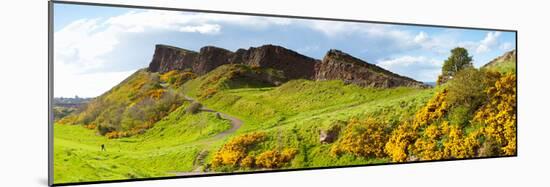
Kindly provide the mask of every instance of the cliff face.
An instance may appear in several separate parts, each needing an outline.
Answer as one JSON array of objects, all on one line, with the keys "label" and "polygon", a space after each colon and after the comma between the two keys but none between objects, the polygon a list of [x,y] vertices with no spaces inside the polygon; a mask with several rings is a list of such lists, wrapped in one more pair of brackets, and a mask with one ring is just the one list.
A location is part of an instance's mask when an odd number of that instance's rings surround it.
[{"label": "cliff face", "polygon": [[413,87],[427,87],[427,85],[407,77],[401,76],[386,70],[373,64],[370,64],[341,51],[333,49],[327,52],[327,53],[321,62],[317,64],[315,78],[317,80],[342,80],[347,83],[355,84],[366,87],[377,87],[386,88],[402,86]]},{"label": "cliff face", "polygon": [[191,70],[195,64],[195,60],[199,53],[196,52],[179,48],[165,45],[156,45],[154,54],[151,62],[149,65],[148,70],[151,72],[157,72],[164,73],[174,69],[182,70],[187,69]]},{"label": "cliff face", "polygon": [[193,68],[193,72],[197,73],[197,74],[201,75],[205,74],[222,65],[231,63],[231,59],[234,54],[234,53],[228,50],[216,47],[211,46],[207,46],[200,49],[199,55],[198,55],[193,63],[194,63]]},{"label": "cliff face", "polygon": [[265,45],[257,48],[252,47],[247,50],[239,49],[236,53],[233,59],[233,63],[240,63],[248,65],[254,67],[260,67],[271,68],[284,71],[285,75],[289,79],[296,79],[300,78],[311,79],[314,77],[315,72],[315,65],[317,60],[300,54],[296,52],[279,46],[269,45]]},{"label": "cliff face", "polygon": [[164,45],[157,45],[151,62],[148,71],[164,73],[173,70],[181,70],[188,69],[200,75],[206,74],[217,67],[226,64],[244,64],[255,67],[270,68],[283,71],[288,79],[295,79],[299,78],[312,79],[314,74],[316,60],[293,51],[279,46],[270,45],[266,45],[256,48],[252,47],[247,50],[243,49],[239,49],[234,53],[225,49],[209,46],[201,48],[199,53],[196,52]]},{"label": "cliff face", "polygon": [[173,70],[189,70],[201,75],[205,74],[222,65],[227,64],[244,64],[252,67],[269,68],[281,71],[284,73],[286,80],[297,79],[322,80],[342,80],[345,82],[367,87],[377,87],[386,88],[402,86],[415,87],[427,87],[427,85],[404,76],[401,76],[337,50],[330,50],[323,59],[322,61],[302,55],[294,51],[279,46],[271,45],[266,45],[258,47],[252,47],[248,49],[240,49],[235,52],[220,48],[211,46],[201,48],[199,52],[192,51],[164,45],[157,45],[151,62],[148,69],[151,72],[157,72],[164,73]]}]

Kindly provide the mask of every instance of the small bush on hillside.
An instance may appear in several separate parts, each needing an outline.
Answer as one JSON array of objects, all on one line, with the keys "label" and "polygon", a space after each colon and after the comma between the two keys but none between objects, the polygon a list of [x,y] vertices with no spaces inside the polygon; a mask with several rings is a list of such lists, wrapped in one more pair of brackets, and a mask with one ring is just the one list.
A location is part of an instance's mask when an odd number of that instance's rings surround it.
[{"label": "small bush on hillside", "polygon": [[219,91],[215,88],[208,88],[204,90],[199,96],[199,98],[204,99],[204,98],[208,98],[212,96],[218,92]]},{"label": "small bush on hillside", "polygon": [[286,164],[292,160],[297,153],[297,149],[286,149],[281,152],[274,150],[265,151],[256,157],[256,163],[255,161],[256,166],[264,168],[278,168],[282,167]]},{"label": "small bush on hillside", "polygon": [[193,72],[185,71],[183,72],[175,70],[173,70],[163,74],[160,76],[160,80],[169,84],[175,88],[177,88],[184,84],[187,81],[193,79],[197,77]]},{"label": "small bush on hillside", "polygon": [[472,119],[473,115],[470,108],[469,108],[465,106],[458,106],[451,109],[448,115],[449,121],[452,124],[460,125],[461,127],[465,127],[466,125],[470,123],[470,119]]},{"label": "small bush on hillside", "polygon": [[202,107],[202,105],[201,104],[197,102],[193,102],[186,110],[186,113],[193,114],[195,114],[199,112]]},{"label": "small bush on hillside", "polygon": [[97,126],[97,129],[100,135],[102,135],[102,136],[108,133],[116,130],[117,129],[113,127],[109,124],[101,124]]},{"label": "small bush on hillside", "polygon": [[161,89],[156,89],[148,91],[146,95],[153,99],[157,100],[161,98],[164,94],[166,91],[165,89],[159,88]]},{"label": "small bush on hillside", "polygon": [[241,160],[245,158],[249,150],[256,144],[264,140],[266,135],[260,132],[255,132],[253,133],[245,134],[234,138],[227,143],[223,145],[223,146],[215,155],[211,163],[212,167],[215,168],[227,165],[229,166],[236,167],[241,165]]},{"label": "small bush on hillside", "polygon": [[437,93],[433,98],[429,100],[425,107],[421,108],[415,115],[414,122],[413,120],[412,127],[416,130],[422,128],[446,115],[449,109],[449,105],[447,101],[448,90],[444,89],[443,91]]},{"label": "small bush on hillside", "polygon": [[74,124],[78,123],[78,116],[74,114],[70,114],[72,115],[69,115],[56,121],[57,124],[61,124],[65,125]]},{"label": "small bush on hillside", "polygon": [[406,161],[410,151],[412,145],[415,141],[418,135],[417,135],[416,131],[413,127],[412,122],[404,121],[394,130],[392,132],[384,148],[384,152],[395,162],[402,162]]},{"label": "small bush on hillside", "polygon": [[456,76],[449,82],[448,89],[448,93],[447,100],[450,106],[464,106],[474,110],[484,103],[487,97],[485,92],[484,92],[489,85],[486,84],[485,77],[485,72],[481,71],[474,68],[465,68],[456,74]]},{"label": "small bush on hillside", "polygon": [[254,157],[255,156],[249,155],[246,156],[246,157],[241,160],[241,167],[248,168],[254,168],[255,166],[255,161],[256,161]]},{"label": "small bush on hillside", "polygon": [[423,158],[437,159],[442,157],[439,139],[442,136],[439,125],[441,118],[447,115],[449,108],[447,101],[448,90],[444,89],[436,94],[433,98],[429,100],[427,104],[419,110],[411,121],[403,121],[397,128],[393,130],[389,139],[384,148],[385,153],[387,153],[394,162],[404,162],[413,156]]},{"label": "small bush on hillside", "polygon": [[385,131],[386,124],[377,121],[371,118],[363,121],[356,120],[354,119],[349,122],[344,132],[342,137],[331,149],[331,153],[334,155],[339,155],[343,153],[349,153],[357,156],[368,157],[372,157],[381,158],[385,156],[384,150],[384,146],[388,138],[388,136]]}]

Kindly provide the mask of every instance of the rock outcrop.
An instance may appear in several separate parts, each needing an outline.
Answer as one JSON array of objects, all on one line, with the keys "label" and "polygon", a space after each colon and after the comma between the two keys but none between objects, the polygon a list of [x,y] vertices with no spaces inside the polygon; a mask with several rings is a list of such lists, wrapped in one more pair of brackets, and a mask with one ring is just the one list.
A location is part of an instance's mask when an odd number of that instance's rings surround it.
[{"label": "rock outcrop", "polygon": [[194,64],[199,53],[196,52],[171,46],[166,45],[162,45],[158,44],[160,45],[156,45],[154,54],[151,63],[149,64],[148,71],[153,72],[158,72],[163,73],[167,72],[171,70],[183,70],[187,69],[192,70]]},{"label": "rock outcrop", "polygon": [[227,64],[242,64],[257,68],[269,68],[283,72],[286,80],[297,79],[322,80],[342,80],[345,82],[367,87],[377,87],[386,88],[402,86],[415,87],[429,87],[426,85],[407,77],[401,76],[337,50],[329,50],[322,61],[311,58],[280,46],[272,45],[265,45],[258,47],[252,47],[248,49],[239,49],[235,52],[212,46],[207,46],[202,48],[197,52],[165,45],[156,45],[155,53],[147,71],[163,73],[173,70],[189,70],[194,72],[199,75],[205,74],[220,66]]},{"label": "rock outcrop", "polygon": [[228,50],[221,48],[210,46],[205,47],[201,48],[199,54],[196,58],[194,62],[193,68],[193,72],[197,73],[198,75],[202,75],[207,73],[220,66],[231,63],[231,59],[234,53]]},{"label": "rock outcrop", "polygon": [[256,48],[252,47],[247,50],[239,49],[232,60],[235,63],[240,63],[255,67],[262,67],[275,69],[284,71],[285,75],[288,79],[296,79],[300,78],[309,79],[313,79],[315,72],[315,65],[317,60],[300,54],[296,52],[279,46],[271,45],[266,45]]},{"label": "rock outcrop", "polygon": [[502,63],[507,62],[514,61],[514,62],[516,61],[516,57],[517,53],[515,49],[514,50],[507,52],[500,56],[494,59],[488,63],[483,66],[483,68],[495,66],[497,66]]},{"label": "rock outcrop", "polygon": [[164,73],[173,70],[181,70],[188,69],[200,75],[205,74],[218,67],[225,64],[245,64],[253,67],[270,68],[283,71],[288,79],[297,79],[299,78],[312,79],[315,73],[315,64],[317,60],[300,54],[291,50],[279,46],[271,45],[266,45],[256,48],[252,47],[248,49],[240,49],[235,52],[220,48],[211,46],[207,46],[200,49],[200,52],[196,52],[164,45],[157,45],[151,62],[148,71]]},{"label": "rock outcrop", "polygon": [[386,70],[373,64],[368,63],[341,51],[332,49],[328,51],[322,61],[317,65],[315,79],[318,80],[342,80],[346,83],[351,83],[366,87],[377,87],[386,88],[403,86],[412,87],[427,87],[427,85],[407,77],[401,76]]}]

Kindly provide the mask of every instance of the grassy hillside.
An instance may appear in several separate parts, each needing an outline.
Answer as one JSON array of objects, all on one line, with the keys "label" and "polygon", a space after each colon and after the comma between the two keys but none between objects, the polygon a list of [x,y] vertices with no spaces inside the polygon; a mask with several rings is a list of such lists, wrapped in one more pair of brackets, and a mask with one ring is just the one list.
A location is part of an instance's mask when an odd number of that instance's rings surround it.
[{"label": "grassy hillside", "polygon": [[499,72],[502,73],[516,73],[516,60],[514,59],[507,59],[509,60],[502,61],[495,65],[483,67],[486,69]]},{"label": "grassy hillside", "polygon": [[[433,88],[426,89],[402,87],[387,89],[361,87],[339,81],[286,80],[283,73],[268,69],[263,69],[240,65],[224,65],[198,78],[188,72],[169,72],[161,75],[140,70],[119,85],[90,103],[86,109],[59,120],[54,129],[54,179],[55,183],[196,174],[212,172],[228,172],[270,169],[319,167],[379,163],[507,155],[515,154],[515,136],[511,136],[511,132],[515,132],[515,76],[511,74],[504,75],[471,69],[463,71],[446,84]],[[91,130],[82,128],[97,124],[96,128]],[[110,127],[109,132],[101,133],[103,127]],[[104,143],[106,151],[100,149]]]},{"label": "grassy hillside", "polygon": [[123,136],[129,136],[142,133],[158,121],[180,106],[184,100],[183,96],[177,89],[186,81],[194,77],[194,74],[187,72],[179,72],[173,71],[160,75],[157,73],[151,73],[144,70],[139,70],[110,90],[88,103],[84,109],[76,112],[60,121],[58,123],[69,124],[77,124],[84,125],[91,129],[96,129],[100,134],[115,138]]},{"label": "grassy hillside", "polygon": [[224,90],[206,99],[200,100],[206,105],[217,110],[226,112],[244,120],[245,124],[237,135],[249,132],[263,132],[267,133],[267,139],[256,146],[252,154],[259,154],[267,150],[291,148],[298,150],[292,163],[286,167],[300,168],[307,167],[316,167],[387,162],[385,158],[370,159],[348,155],[339,158],[329,155],[331,145],[321,144],[319,140],[319,131],[348,121],[352,119],[364,119],[370,117],[386,122],[391,126],[395,126],[398,122],[412,117],[417,110],[426,103],[435,91],[430,89],[399,88],[386,89],[363,88],[353,85],[346,85],[341,81],[319,81],[293,80],[279,87],[269,88],[249,88]]},{"label": "grassy hillside", "polygon": [[[98,180],[108,180],[149,177],[170,176],[172,171],[192,171],[195,158],[201,149],[208,148],[212,144],[190,143],[194,141],[207,140],[220,132],[229,128],[228,120],[218,119],[213,113],[185,114],[185,109],[189,104],[184,104],[169,115],[164,118],[143,134],[133,136],[128,138],[110,139],[95,132],[77,125],[54,125],[54,178],[57,183],[68,182]],[[100,146],[105,145],[106,151],[101,151]]]},{"label": "grassy hillside", "polygon": [[[199,112],[193,115],[185,110],[191,106],[191,101],[182,100],[178,107],[157,121],[147,131],[126,138],[108,139],[95,131],[73,125],[55,125],[55,182],[119,179],[141,177],[170,176],[177,172],[191,172],[208,166],[221,146],[233,138],[252,132],[265,132],[267,139],[254,148],[257,154],[277,148],[292,148],[298,150],[291,164],[283,167],[313,167],[384,162],[388,159],[370,159],[348,155],[338,158],[329,155],[329,145],[319,143],[319,130],[355,118],[364,118],[368,116],[375,116],[379,119],[395,124],[402,119],[408,118],[432,96],[435,90],[406,88],[385,89],[363,88],[353,85],[346,85],[340,81],[320,81],[294,80],[277,87],[266,81],[258,81],[244,82],[241,76],[235,75],[229,76],[231,71],[252,71],[249,67],[227,66],[187,82],[182,89],[172,89],[177,93],[195,98],[209,109],[228,114],[243,121],[243,125],[236,132],[223,137],[214,136],[231,128],[231,122],[218,116],[215,112]],[[130,85],[135,85],[136,80],[150,79],[154,75],[143,72],[138,72],[118,87],[100,97],[105,101],[117,97],[117,103],[124,103],[124,106],[132,106],[139,101],[120,96],[121,93],[129,92]],[[215,87],[218,91],[206,97],[200,97],[203,85]],[[200,152],[208,153],[199,164],[195,163]],[[105,144],[107,151],[100,151],[100,144]],[[270,70],[262,70],[267,75]],[[159,80],[158,84],[166,84]],[[218,79],[212,84],[212,79]],[[171,88],[167,86],[160,89]]]}]

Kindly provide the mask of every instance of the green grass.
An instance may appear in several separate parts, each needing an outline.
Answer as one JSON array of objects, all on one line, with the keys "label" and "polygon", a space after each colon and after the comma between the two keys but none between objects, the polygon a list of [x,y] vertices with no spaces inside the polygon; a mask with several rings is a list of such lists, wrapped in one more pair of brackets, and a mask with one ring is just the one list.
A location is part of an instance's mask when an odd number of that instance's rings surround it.
[{"label": "green grass", "polygon": [[496,65],[485,67],[487,69],[495,71],[502,73],[511,73],[515,74],[516,72],[516,60],[510,60],[506,61],[500,62]]},{"label": "green grass", "polygon": [[[169,176],[176,171],[190,171],[194,169],[193,162],[199,151],[203,149],[215,149],[217,144],[194,144],[189,142],[200,140],[206,140],[216,134],[229,128],[229,121],[222,119],[217,119],[213,113],[201,113],[194,115],[182,113],[187,105],[183,105],[143,134],[127,138],[111,139],[98,135],[94,130],[90,130],[77,125],[54,125],[54,178],[56,183],[122,179],[152,177]],[[100,151],[101,144],[105,144],[106,151]]]},{"label": "green grass", "polygon": [[[250,154],[258,154],[266,150],[289,148],[295,148],[299,152],[288,166],[283,168],[302,168],[381,163],[389,162],[388,158],[365,158],[345,154],[337,158],[329,154],[331,145],[319,144],[319,130],[337,123],[344,123],[353,118],[361,119],[372,117],[394,126],[399,122],[412,117],[416,111],[428,101],[438,89],[396,88],[388,89],[366,88],[345,84],[341,81],[324,81],[292,80],[278,87],[255,80],[248,82],[240,76],[229,76],[231,71],[240,71],[244,68],[245,73],[252,70],[238,66],[223,66],[207,74],[187,82],[178,92],[196,98],[208,87],[216,88],[217,92],[211,96],[201,98],[200,102],[209,108],[239,118],[245,123],[234,133],[222,138],[212,138],[217,134],[230,128],[230,121],[223,119],[218,119],[213,112],[201,112],[193,115],[184,113],[190,102],[184,102],[176,109],[155,123],[153,127],[144,133],[127,138],[108,139],[78,125],[54,125],[54,183],[169,176],[176,172],[194,171],[199,166],[192,164],[201,150],[210,151],[204,162],[210,162],[215,152],[231,138],[245,133],[259,131],[267,133],[267,139],[253,148]],[[99,149],[101,144],[105,144],[107,151],[103,152]],[[263,71],[264,74],[277,74],[269,71]]]}]

